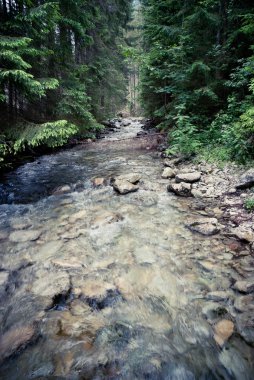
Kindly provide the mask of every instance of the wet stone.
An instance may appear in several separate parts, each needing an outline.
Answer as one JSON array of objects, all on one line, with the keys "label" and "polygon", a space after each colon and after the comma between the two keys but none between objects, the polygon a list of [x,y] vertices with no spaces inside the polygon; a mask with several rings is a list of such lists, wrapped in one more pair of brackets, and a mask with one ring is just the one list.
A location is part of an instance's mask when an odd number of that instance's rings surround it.
[{"label": "wet stone", "polygon": [[177,183],[185,182],[188,183],[193,183],[198,182],[201,178],[201,173],[199,172],[194,172],[192,173],[178,173],[175,178]]},{"label": "wet stone", "polygon": [[142,176],[140,174],[134,173],[129,173],[131,174],[127,174],[121,175],[116,177],[115,180],[124,181],[130,182],[132,184],[136,184],[141,180]]},{"label": "wet stone", "polygon": [[94,178],[92,181],[92,182],[95,187],[99,187],[105,185],[106,183],[106,182],[105,178],[101,177],[96,177],[98,178]]},{"label": "wet stone", "polygon": [[29,326],[16,326],[12,327],[9,331],[5,332],[0,338],[0,363],[7,358],[13,354],[18,350],[24,348],[32,341],[36,334],[36,330],[33,326],[27,325]]},{"label": "wet stone", "polygon": [[232,321],[224,319],[217,323],[214,328],[214,338],[217,344],[222,347],[229,339],[232,335],[234,331],[234,324]]},{"label": "wet stone", "polygon": [[238,281],[234,284],[233,289],[234,289],[242,293],[250,293],[254,292],[254,279],[252,278],[253,279]]},{"label": "wet stone", "polygon": [[58,271],[54,272],[50,272],[43,270],[36,273],[37,277],[32,286],[32,293],[38,296],[47,298],[49,304],[51,304],[54,297],[59,294],[67,294],[70,288],[70,282],[69,275],[65,272],[60,272]]},{"label": "wet stone", "polygon": [[82,210],[78,212],[73,214],[69,217],[69,223],[74,224],[78,221],[83,219],[86,218],[87,214],[87,211],[86,210]]},{"label": "wet stone", "polygon": [[116,179],[113,184],[113,188],[120,194],[122,195],[126,195],[126,194],[138,191],[139,187],[140,186],[134,185],[128,181],[124,180],[122,180]]},{"label": "wet stone", "polygon": [[191,184],[187,183],[181,183],[177,184],[173,183],[168,185],[167,189],[169,192],[173,192],[175,194],[179,196],[186,197],[190,197],[192,196],[191,191]]},{"label": "wet stone", "polygon": [[162,174],[162,178],[166,179],[170,179],[175,177],[175,175],[176,175],[174,170],[169,167],[168,167],[166,168],[165,168]]},{"label": "wet stone", "polygon": [[234,304],[235,309],[240,312],[244,312],[250,310],[254,311],[254,295],[248,295],[244,296],[238,296],[235,301]]},{"label": "wet stone", "polygon": [[9,237],[10,242],[19,243],[25,242],[38,240],[42,233],[42,232],[38,230],[28,230],[26,231],[16,231],[11,233]]},{"label": "wet stone", "polygon": [[211,236],[216,234],[220,232],[220,228],[218,224],[218,220],[215,218],[199,218],[199,219],[192,221],[188,222],[186,225],[192,232],[196,232],[206,236]]}]

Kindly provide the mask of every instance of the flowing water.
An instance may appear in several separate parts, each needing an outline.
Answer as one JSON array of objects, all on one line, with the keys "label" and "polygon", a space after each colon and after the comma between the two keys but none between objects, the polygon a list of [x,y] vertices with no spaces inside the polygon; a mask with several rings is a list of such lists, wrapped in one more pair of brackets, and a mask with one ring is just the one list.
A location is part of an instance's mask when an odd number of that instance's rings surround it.
[{"label": "flowing water", "polygon": [[[4,380],[51,379],[93,379],[152,380],[233,379],[250,380],[254,378],[253,347],[235,332],[224,346],[218,346],[214,338],[214,325],[221,319],[237,321],[237,314],[233,306],[235,295],[231,288],[232,280],[239,277],[232,267],[232,255],[219,237],[206,238],[191,233],[184,225],[187,218],[193,217],[185,202],[166,192],[167,181],[161,179],[162,164],[155,151],[146,149],[147,141],[142,145],[134,140],[119,141],[125,136],[131,138],[141,130],[141,123],[133,121],[131,125],[120,130],[104,140],[45,156],[10,173],[2,179],[0,215],[1,262],[0,267],[0,318],[2,338],[0,342],[0,378]],[[111,176],[138,172],[142,176],[139,192],[119,196],[109,184]],[[92,183],[95,177],[104,177],[104,185],[96,187]]]}]

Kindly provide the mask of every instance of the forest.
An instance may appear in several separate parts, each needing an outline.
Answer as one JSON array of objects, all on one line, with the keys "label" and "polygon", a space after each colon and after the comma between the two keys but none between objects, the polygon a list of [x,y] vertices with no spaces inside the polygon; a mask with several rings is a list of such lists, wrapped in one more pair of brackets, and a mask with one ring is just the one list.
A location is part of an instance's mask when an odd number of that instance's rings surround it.
[{"label": "forest", "polygon": [[40,146],[54,147],[64,145],[72,136],[92,137],[102,128],[101,121],[107,117],[114,115],[122,106],[126,98],[126,75],[121,48],[125,26],[130,16],[131,2],[126,0],[101,1],[67,0],[56,1],[26,0],[0,0],[0,111],[1,115],[0,138],[0,161],[4,161],[4,156]]},{"label": "forest", "polygon": [[[0,135],[0,160],[4,161],[4,156],[43,145],[51,147],[62,146],[73,137],[94,137],[102,127],[102,121],[117,114],[121,110],[125,108],[128,97],[128,80],[135,82],[129,88],[130,95],[137,103],[137,93],[142,107],[134,106],[141,113],[154,119],[159,129],[168,132],[168,153],[183,152],[189,154],[200,154],[207,160],[233,160],[244,164],[254,158],[254,5],[252,0],[144,0],[140,3],[126,0],[93,1],[75,0],[48,1],[26,0],[14,1],[0,0],[0,105],[1,118]],[[133,5],[135,9],[139,8],[138,16],[132,11]],[[134,69],[135,75],[129,75]]]},{"label": "forest", "polygon": [[207,159],[233,160],[244,163],[254,158],[254,4],[252,0],[150,0],[143,1],[144,17],[144,56],[142,68],[142,95],[143,105],[147,113],[157,118],[161,128],[169,132],[169,153],[174,153],[180,151],[190,154],[200,153]]}]

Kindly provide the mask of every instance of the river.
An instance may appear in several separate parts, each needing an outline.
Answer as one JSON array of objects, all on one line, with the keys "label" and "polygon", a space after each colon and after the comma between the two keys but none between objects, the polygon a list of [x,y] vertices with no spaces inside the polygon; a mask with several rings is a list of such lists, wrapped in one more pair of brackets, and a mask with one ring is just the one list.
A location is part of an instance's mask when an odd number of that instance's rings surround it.
[{"label": "river", "polygon": [[[2,338],[0,338],[0,378],[4,380],[55,379],[190,380],[230,379],[245,380],[254,379],[254,347],[236,332],[237,314],[234,308],[235,294],[231,288],[232,280],[239,278],[232,265],[232,254],[218,236],[206,237],[191,233],[185,226],[186,219],[193,217],[186,200],[180,200],[166,191],[167,180],[161,179],[162,163],[154,149],[147,149],[147,140],[130,140],[142,129],[139,121],[132,120],[131,125],[119,129],[103,140],[41,157],[5,175],[1,182],[0,229],[1,250],[0,285],[0,317]],[[112,176],[137,172],[141,177],[138,191],[122,196],[116,193],[109,182]],[[215,336],[215,327],[221,320],[233,323],[234,332],[221,344]]]}]

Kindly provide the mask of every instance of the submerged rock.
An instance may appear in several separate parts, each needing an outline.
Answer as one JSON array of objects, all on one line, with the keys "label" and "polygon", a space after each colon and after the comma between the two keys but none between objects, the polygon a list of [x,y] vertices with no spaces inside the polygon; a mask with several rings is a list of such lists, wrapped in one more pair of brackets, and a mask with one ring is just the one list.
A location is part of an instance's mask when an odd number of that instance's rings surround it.
[{"label": "submerged rock", "polygon": [[26,326],[15,326],[5,333],[4,333],[0,339],[0,363],[13,354],[18,350],[23,349],[31,342],[36,335],[36,331],[34,327],[30,325]]},{"label": "submerged rock", "polygon": [[26,231],[20,230],[18,231],[12,232],[9,237],[10,242],[19,243],[25,242],[32,241],[38,240],[42,232],[38,230],[28,230]]},{"label": "submerged rock", "polygon": [[70,193],[72,189],[71,188],[69,185],[65,185],[63,186],[58,188],[54,190],[52,194],[55,195],[61,195],[65,194]]},{"label": "submerged rock", "polygon": [[218,220],[215,218],[199,218],[199,219],[189,222],[186,224],[187,228],[194,232],[197,232],[203,235],[207,236],[211,236],[216,234],[220,232],[220,228],[218,224]]},{"label": "submerged rock", "polygon": [[167,189],[169,192],[173,192],[175,194],[179,196],[186,197],[190,197],[192,196],[191,191],[191,184],[186,183],[182,183],[176,184],[173,183],[168,185]]},{"label": "submerged rock", "polygon": [[189,183],[193,183],[198,182],[201,178],[201,173],[199,172],[195,172],[191,173],[180,173],[176,175],[176,182],[179,183],[184,182]]},{"label": "submerged rock", "polygon": [[234,324],[232,321],[224,319],[217,323],[214,328],[214,338],[216,342],[219,346],[223,347],[224,345],[229,339],[232,335],[234,331]]},{"label": "submerged rock", "polygon": [[243,296],[237,297],[234,303],[234,306],[236,310],[240,312],[244,312],[248,310],[250,310],[254,311],[254,295],[245,295],[247,296]]},{"label": "submerged rock", "polygon": [[76,213],[71,215],[69,219],[69,223],[74,224],[79,220],[80,220],[84,219],[87,215],[87,211],[86,210],[82,210]]}]

